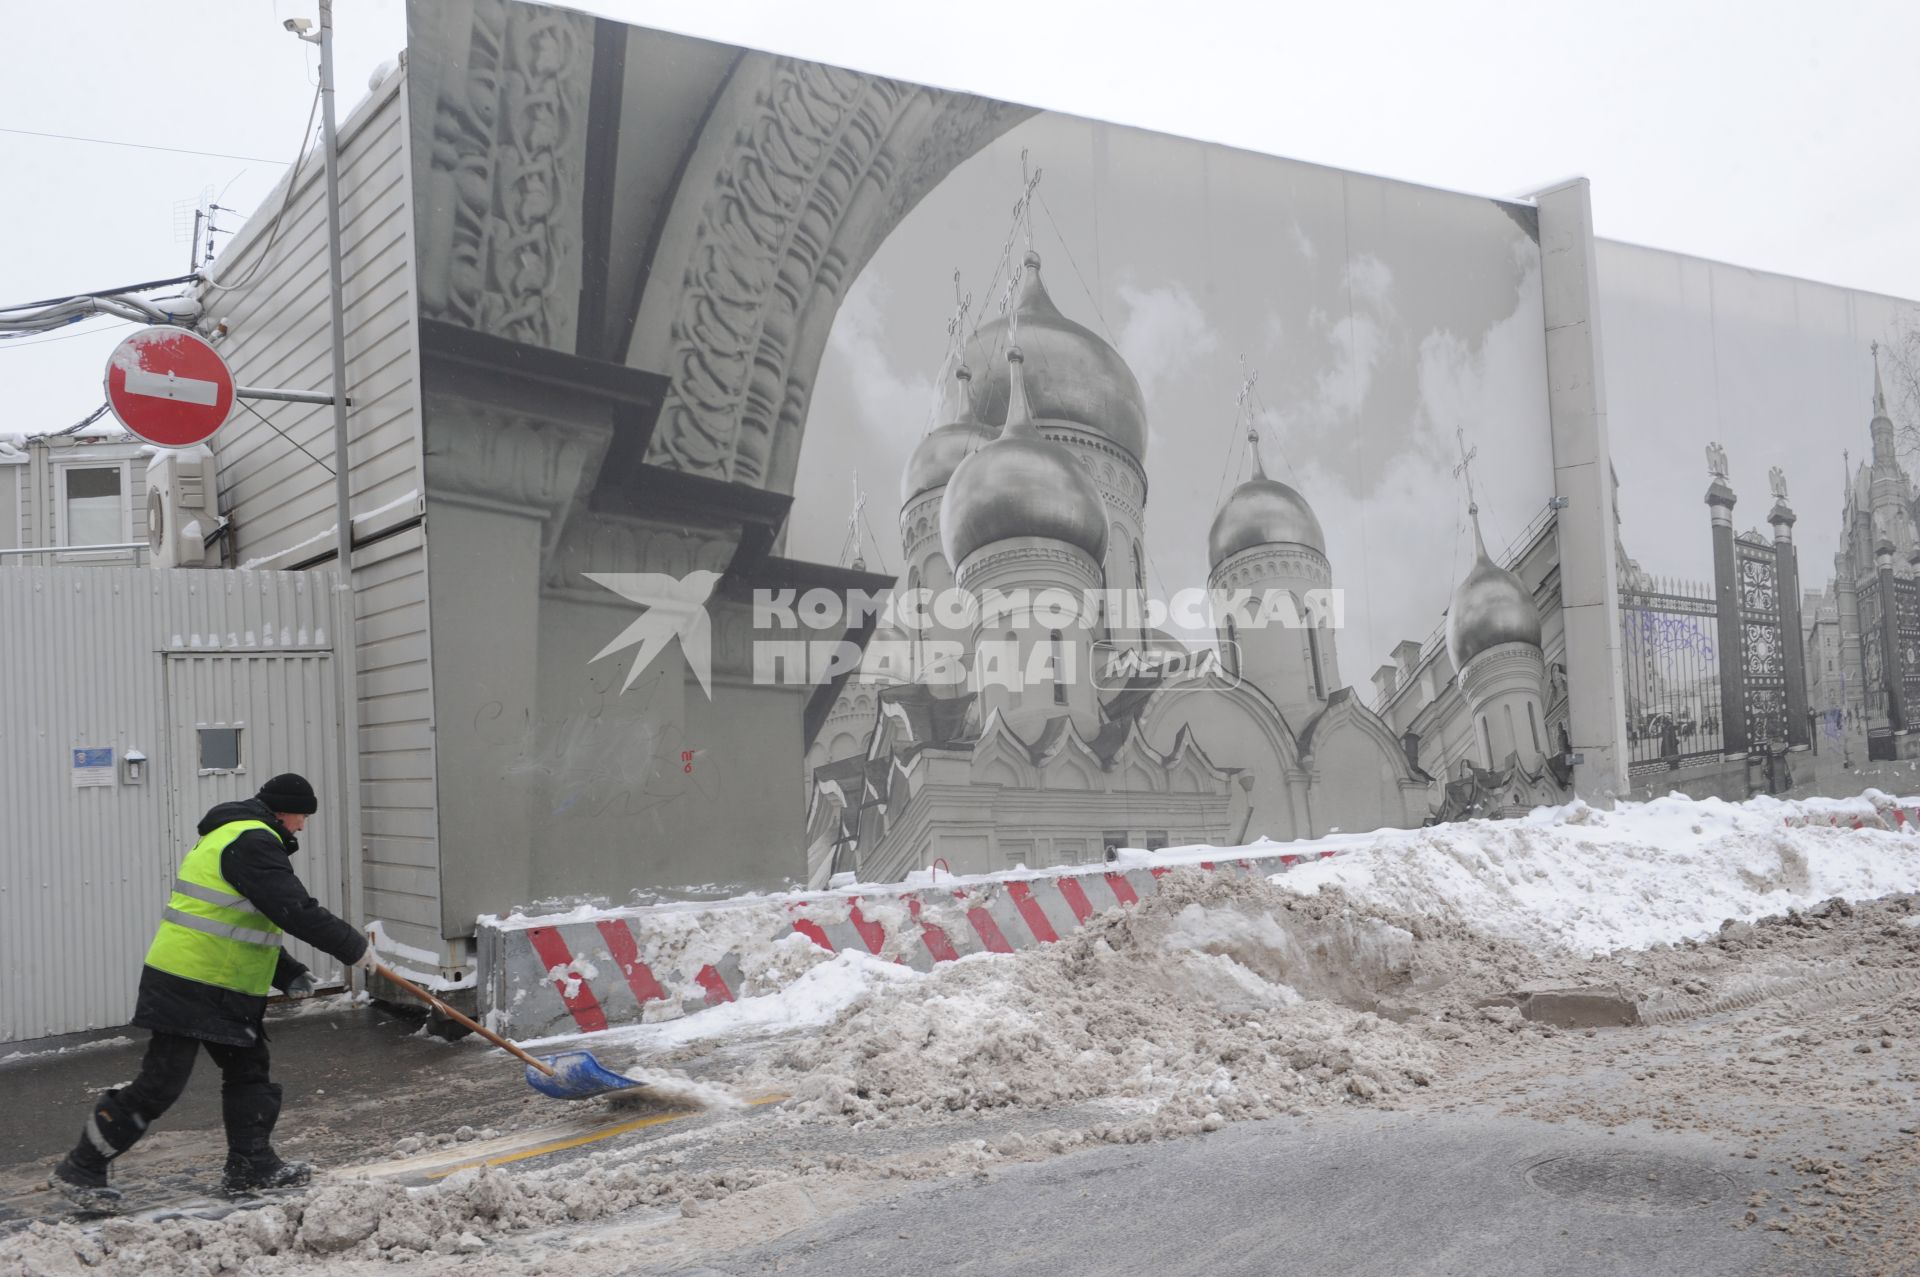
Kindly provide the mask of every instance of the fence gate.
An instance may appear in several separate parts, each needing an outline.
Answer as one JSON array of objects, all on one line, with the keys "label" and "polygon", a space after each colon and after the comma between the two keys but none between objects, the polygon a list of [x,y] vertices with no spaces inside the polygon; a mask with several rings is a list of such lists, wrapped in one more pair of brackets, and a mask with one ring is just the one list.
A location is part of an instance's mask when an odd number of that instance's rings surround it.
[{"label": "fence gate", "polygon": [[1765,743],[1785,744],[1787,738],[1787,668],[1778,583],[1778,562],[1774,546],[1753,535],[1743,535],[1735,540],[1737,559],[1737,603],[1741,634],[1742,704],[1750,747],[1758,749]]},{"label": "fence gate", "polygon": [[[341,832],[331,814],[338,810],[337,719],[331,655],[324,650],[170,652],[165,655],[164,700],[170,749],[169,804],[178,833],[173,844],[174,870],[193,844],[195,824],[216,803],[251,797],[270,776],[293,771],[308,777],[320,795],[321,808],[298,838],[300,850],[293,856],[294,869],[313,896],[336,914],[346,914]],[[324,983],[341,974],[336,960],[288,938],[286,948]]]},{"label": "fence gate", "polygon": [[1663,579],[1644,589],[1623,589],[1621,596],[1622,644],[1630,760],[1633,765],[1670,765],[1696,756],[1720,754],[1724,738],[1719,681],[1719,629],[1716,602],[1709,587]]}]

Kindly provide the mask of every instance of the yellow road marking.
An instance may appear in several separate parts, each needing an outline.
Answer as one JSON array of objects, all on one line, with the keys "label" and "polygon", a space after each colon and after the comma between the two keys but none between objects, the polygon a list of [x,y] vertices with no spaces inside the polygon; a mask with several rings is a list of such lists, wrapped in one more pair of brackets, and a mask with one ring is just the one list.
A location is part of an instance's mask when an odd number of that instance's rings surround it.
[{"label": "yellow road marking", "polygon": [[[573,1148],[643,1129],[695,1116],[708,1111],[702,1107],[651,1115],[595,1129],[584,1133],[491,1157],[466,1161],[445,1169],[427,1173],[427,1179],[437,1180],[477,1166],[498,1166]],[[748,1106],[757,1107],[778,1102],[788,1098],[784,1093],[753,1098],[747,1101]]]}]

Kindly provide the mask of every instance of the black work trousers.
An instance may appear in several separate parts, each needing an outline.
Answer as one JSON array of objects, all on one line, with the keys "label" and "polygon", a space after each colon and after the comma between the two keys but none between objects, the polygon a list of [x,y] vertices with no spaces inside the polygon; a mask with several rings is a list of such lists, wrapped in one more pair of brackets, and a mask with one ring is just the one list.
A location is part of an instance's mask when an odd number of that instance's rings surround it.
[{"label": "black work trousers", "polygon": [[97,1099],[85,1130],[71,1157],[77,1165],[98,1169],[133,1145],[147,1129],[179,1099],[188,1082],[198,1053],[203,1047],[222,1071],[222,1111],[230,1159],[254,1160],[269,1151],[271,1135],[280,1110],[282,1089],[269,1079],[269,1052],[264,1039],[247,1046],[226,1045],[155,1031],[137,1077],[130,1085],[105,1092]]}]

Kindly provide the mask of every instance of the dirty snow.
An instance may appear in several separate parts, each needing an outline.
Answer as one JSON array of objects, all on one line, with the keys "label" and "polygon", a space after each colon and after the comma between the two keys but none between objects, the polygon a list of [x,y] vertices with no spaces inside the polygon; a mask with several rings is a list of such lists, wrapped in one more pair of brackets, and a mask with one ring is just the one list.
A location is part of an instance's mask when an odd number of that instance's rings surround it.
[{"label": "dirty snow", "polygon": [[[97,1271],[299,1273],[405,1260],[451,1269],[482,1253],[504,1260],[519,1233],[537,1239],[602,1221],[608,1254],[577,1271],[626,1271],[631,1231],[671,1218],[675,1235],[720,1251],[739,1243],[743,1220],[769,1236],[800,1215],[795,1199],[848,1201],[887,1177],[939,1178],[1094,1144],[1201,1134],[1233,1121],[1339,1109],[1502,1104],[1549,1119],[1691,1125],[1763,1141],[1815,1104],[1856,1125],[1911,1101],[1885,1080],[1920,1018],[1920,834],[1788,825],[1788,818],[1869,813],[1886,801],[1873,796],[1844,805],[1654,801],[1603,813],[1575,804],[1512,822],[1342,837],[1347,855],[1261,880],[1180,868],[1135,907],[1104,913],[1060,943],[1008,955],[976,955],[918,974],[884,955],[829,954],[799,935],[761,943],[743,962],[745,997],[693,1016],[528,1046],[586,1045],[613,1066],[710,1103],[778,1093],[790,1098],[761,1111],[795,1139],[792,1158],[687,1166],[671,1140],[623,1145],[549,1171],[464,1171],[424,1190],[336,1174],[303,1198],[218,1221],[115,1222],[93,1231],[39,1224],[0,1243],[0,1277]],[[1527,1019],[1514,991],[1570,983],[1612,987],[1671,1027],[1595,1038]],[[804,1151],[800,1135],[844,1128],[942,1130],[990,1116],[1026,1130],[883,1156]],[[1728,1016],[1767,989],[1795,991],[1804,1003]],[[698,1059],[709,1067],[697,1080],[678,1067]]]},{"label": "dirty snow", "polygon": [[0,1065],[53,1056],[65,1055],[110,1047],[129,1045],[135,1040],[125,1036],[115,1036],[81,1043],[35,1051],[14,1051],[0,1056]]}]

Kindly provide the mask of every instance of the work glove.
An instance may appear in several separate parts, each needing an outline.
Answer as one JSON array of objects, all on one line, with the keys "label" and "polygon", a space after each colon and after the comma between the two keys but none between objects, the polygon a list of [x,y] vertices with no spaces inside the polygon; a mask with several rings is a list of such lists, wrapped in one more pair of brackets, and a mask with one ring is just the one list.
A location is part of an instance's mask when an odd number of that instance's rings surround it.
[{"label": "work glove", "polygon": [[311,996],[316,988],[316,983],[311,973],[303,972],[289,983],[284,992],[289,999],[298,1000]]},{"label": "work glove", "polygon": [[361,956],[353,965],[365,971],[371,975],[379,963],[379,957],[371,943],[370,943]]}]

